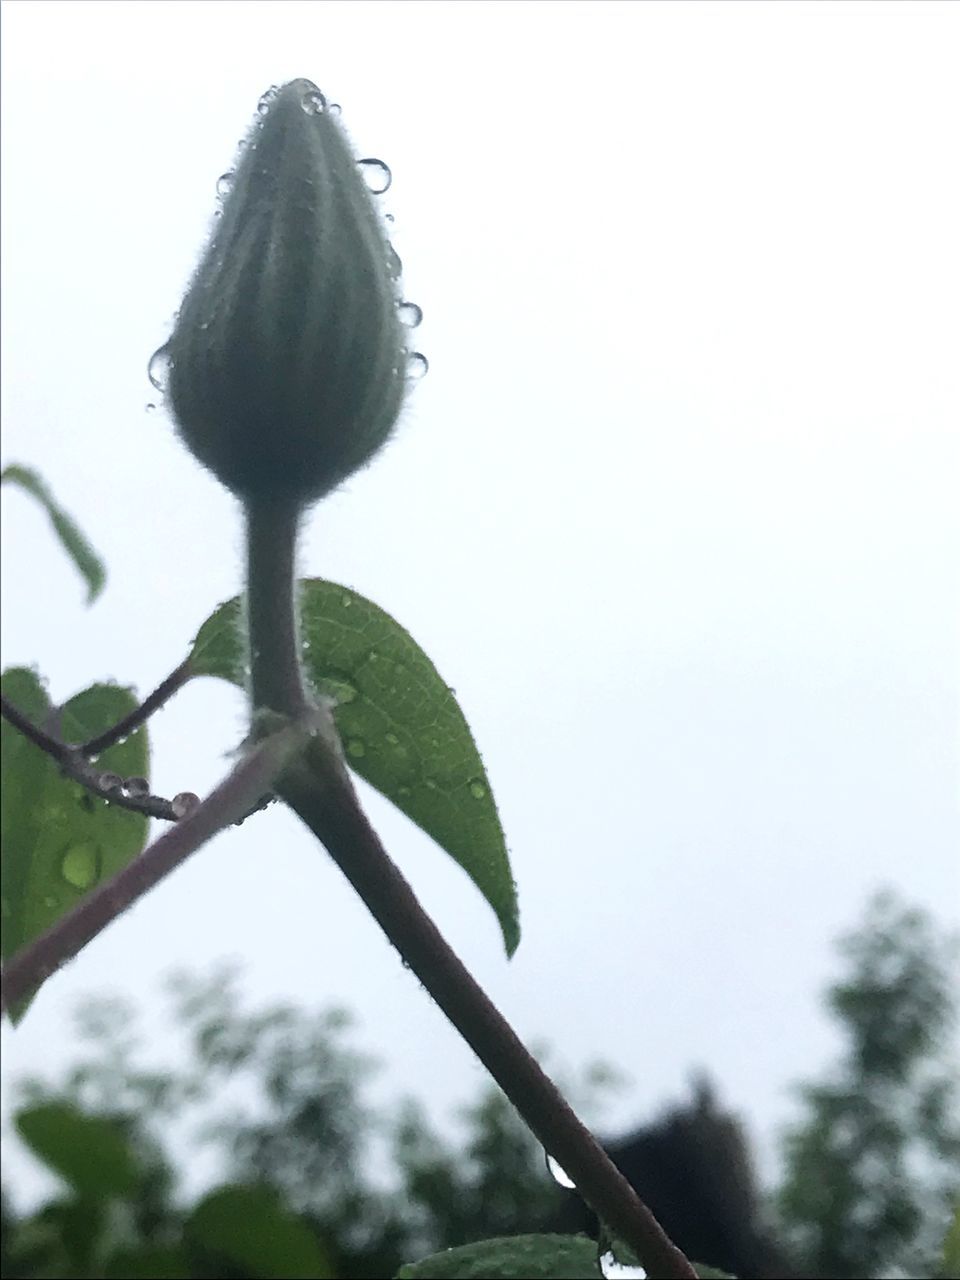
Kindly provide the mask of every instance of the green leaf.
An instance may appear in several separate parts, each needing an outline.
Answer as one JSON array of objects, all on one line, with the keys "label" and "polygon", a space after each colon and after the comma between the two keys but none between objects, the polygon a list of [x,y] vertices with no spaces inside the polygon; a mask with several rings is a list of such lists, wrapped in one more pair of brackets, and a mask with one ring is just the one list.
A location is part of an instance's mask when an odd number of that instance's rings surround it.
[{"label": "green leaf", "polygon": [[942,1273],[942,1277],[955,1277],[960,1276],[960,1207],[959,1205],[947,1234],[944,1243]]},{"label": "green leaf", "polygon": [[[140,814],[112,806],[63,776],[57,763],[4,720],[0,724],[0,865],[2,876],[0,910],[3,926],[0,948],[4,961],[49,928],[100,882],[114,875],[140,853],[147,839],[148,819]],[[55,716],[57,733],[64,741],[81,742],[109,728],[138,705],[131,691],[112,685],[95,685],[71,699]],[[16,667],[0,676],[0,687],[8,700],[42,728],[54,713],[37,673]],[[122,777],[148,776],[148,741],[145,726],[101,755],[97,765]],[[18,1022],[27,1008],[28,1000],[10,1011],[12,1022]]]},{"label": "green leaf", "polygon": [[85,1115],[67,1102],[48,1102],[20,1111],[15,1117],[15,1125],[21,1137],[35,1155],[62,1177],[84,1198],[96,1199],[108,1196],[125,1196],[135,1192],[141,1180],[141,1170],[124,1136],[116,1125],[104,1117]]},{"label": "green leaf", "polygon": [[[470,876],[497,914],[508,953],[512,955],[519,941],[518,906],[504,836],[490,786],[472,735],[453,693],[416,641],[390,616],[356,592],[319,578],[301,583],[301,625],[304,665],[316,689],[336,701],[334,715],[349,765],[432,837]],[[189,658],[193,675],[217,676],[244,688],[247,670],[240,601],[236,598],[223,605],[200,627]]]},{"label": "green leaf", "polygon": [[191,1241],[209,1253],[228,1260],[254,1275],[279,1280],[319,1280],[332,1274],[319,1242],[306,1223],[283,1206],[272,1188],[260,1186],[227,1185],[214,1190],[196,1206],[185,1223],[185,1233]]},{"label": "green leaf", "polygon": [[63,547],[86,582],[88,589],[88,603],[92,603],[103,589],[106,575],[104,564],[73,520],[57,503],[39,474],[31,469],[12,464],[0,472],[0,483],[13,482],[29,493],[44,507]]},{"label": "green leaf", "polygon": [[105,1280],[190,1280],[193,1272],[187,1259],[181,1250],[173,1247],[148,1246],[117,1251],[106,1262],[103,1273]]},{"label": "green leaf", "polygon": [[596,1241],[580,1236],[531,1234],[486,1240],[434,1254],[419,1262],[402,1266],[395,1280],[527,1280],[597,1280],[600,1275]]}]

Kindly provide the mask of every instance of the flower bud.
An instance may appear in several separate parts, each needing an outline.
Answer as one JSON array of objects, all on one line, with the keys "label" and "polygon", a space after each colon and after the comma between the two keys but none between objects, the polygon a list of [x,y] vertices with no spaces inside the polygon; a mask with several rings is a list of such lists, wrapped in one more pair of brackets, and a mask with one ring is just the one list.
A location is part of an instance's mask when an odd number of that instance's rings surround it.
[{"label": "flower bud", "polygon": [[340,126],[312,82],[297,79],[261,102],[262,112],[243,149],[210,244],[184,298],[169,346],[168,400],[183,440],[199,460],[240,498],[308,501],[322,496],[370,459],[386,440],[398,416],[404,393],[405,346],[388,259],[389,246],[369,191]]}]

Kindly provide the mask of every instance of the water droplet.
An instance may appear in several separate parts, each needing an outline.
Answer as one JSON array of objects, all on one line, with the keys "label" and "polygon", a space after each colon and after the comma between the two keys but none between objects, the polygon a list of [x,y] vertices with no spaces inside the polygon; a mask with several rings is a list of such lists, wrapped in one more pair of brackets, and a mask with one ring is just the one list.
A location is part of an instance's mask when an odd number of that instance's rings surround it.
[{"label": "water droplet", "polygon": [[422,310],[417,304],[404,300],[399,303],[397,309],[398,318],[402,324],[411,329],[416,327],[422,322]]},{"label": "water droplet", "polygon": [[390,187],[392,180],[392,175],[388,166],[381,160],[374,158],[365,158],[356,162],[369,191],[373,194],[378,195],[385,193]]},{"label": "water droplet", "polygon": [[109,772],[105,772],[100,775],[99,783],[102,789],[109,791],[117,790],[121,787],[122,781],[119,775]]},{"label": "water droplet", "polygon": [[304,93],[301,99],[301,107],[304,112],[309,115],[317,115],[323,113],[326,107],[326,101],[319,89],[314,88]]},{"label": "water droplet", "polygon": [[429,365],[427,358],[421,352],[412,352],[409,356],[407,361],[406,374],[407,379],[417,381],[423,378],[427,372]]},{"label": "water droplet", "polygon": [[399,279],[402,272],[402,262],[399,256],[391,245],[387,245],[387,253],[386,264],[391,277],[395,280]]},{"label": "water droplet", "polygon": [[337,103],[330,103],[327,109],[329,114],[333,116],[339,116],[341,113],[341,104]]},{"label": "water droplet", "polygon": [[405,798],[410,796],[412,794],[410,786],[404,785],[400,785],[398,788],[398,795]]},{"label": "water droplet", "polygon": [[134,776],[126,779],[123,785],[123,789],[126,795],[131,798],[138,798],[149,794],[149,784],[146,778],[138,776]]},{"label": "water droplet", "polygon": [[347,608],[351,607],[353,601],[351,596],[345,594],[341,596],[341,603],[342,607]]},{"label": "water droplet", "polygon": [[175,817],[180,820],[190,814],[200,803],[200,799],[195,793],[187,792],[181,792],[174,796],[171,802],[171,807]]},{"label": "water droplet", "polygon": [[438,784],[435,779],[430,778],[425,779],[425,784],[427,788],[434,791],[438,790]]},{"label": "water droplet", "polygon": [[366,748],[364,742],[359,739],[352,739],[348,741],[346,749],[348,754],[356,759],[365,756],[366,752]]},{"label": "water droplet", "polygon": [[371,650],[368,655],[368,660],[373,663],[379,661],[380,657],[379,653],[375,650]]},{"label": "water droplet", "polygon": [[478,779],[474,779],[469,784],[469,789],[472,796],[476,799],[483,799],[487,793],[487,789],[484,783]]},{"label": "water droplet", "polygon": [[235,175],[233,171],[227,171],[218,178],[216,184],[216,193],[221,199],[227,196],[232,188],[234,181]]},{"label": "water droplet", "polygon": [[62,856],[60,869],[63,877],[74,888],[84,890],[90,888],[99,878],[101,866],[101,858],[100,849],[94,843],[87,842],[70,846]]},{"label": "water droplet", "polygon": [[341,674],[323,672],[317,675],[316,682],[321,692],[333,700],[336,705],[341,705],[353,702],[358,698],[359,694],[356,686]]},{"label": "water droplet", "polygon": [[392,732],[388,732],[385,736],[386,742],[392,746],[398,746],[400,742],[399,736]]},{"label": "water droplet", "polygon": [[267,89],[261,96],[257,105],[257,111],[261,116],[266,114],[270,106],[278,94],[278,88],[274,85]]},{"label": "water droplet", "polygon": [[161,393],[165,392],[169,371],[170,360],[169,355],[169,343],[164,343],[151,355],[147,368],[148,378],[152,385]]},{"label": "water droplet", "polygon": [[153,402],[148,402],[145,407],[145,411],[148,413],[153,413],[156,409],[156,404]]},{"label": "water droplet", "polygon": [[48,894],[43,900],[45,908],[52,910],[57,906],[57,902],[56,898]]},{"label": "water droplet", "polygon": [[557,1184],[566,1189],[575,1189],[575,1184],[566,1172],[552,1156],[547,1153],[546,1160],[548,1170]]},{"label": "water droplet", "polygon": [[601,1275],[607,1280],[645,1280],[646,1272],[642,1267],[629,1265],[618,1262],[612,1250],[608,1249],[599,1256],[598,1263]]},{"label": "water droplet", "polygon": [[389,212],[384,214],[384,217],[386,221],[392,224],[395,222],[395,215]]}]

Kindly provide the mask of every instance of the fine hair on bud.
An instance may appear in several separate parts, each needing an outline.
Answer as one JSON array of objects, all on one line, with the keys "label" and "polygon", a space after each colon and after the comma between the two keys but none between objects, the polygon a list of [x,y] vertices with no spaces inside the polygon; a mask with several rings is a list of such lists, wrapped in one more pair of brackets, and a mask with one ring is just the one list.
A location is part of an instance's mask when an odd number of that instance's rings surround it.
[{"label": "fine hair on bud", "polygon": [[214,234],[184,298],[169,346],[168,400],[182,438],[198,460],[241,499],[306,503],[324,495],[364,464],[386,441],[398,417],[404,395],[406,350],[388,258],[390,250],[378,212],[336,116],[323,108],[323,96],[309,80],[296,80],[277,90],[246,140]]}]

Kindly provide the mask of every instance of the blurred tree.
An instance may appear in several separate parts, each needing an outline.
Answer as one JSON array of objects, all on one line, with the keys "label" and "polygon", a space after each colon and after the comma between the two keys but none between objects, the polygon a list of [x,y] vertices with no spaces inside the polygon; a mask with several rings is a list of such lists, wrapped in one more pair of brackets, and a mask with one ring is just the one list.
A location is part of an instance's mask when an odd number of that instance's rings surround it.
[{"label": "blurred tree", "polygon": [[904,907],[890,893],[876,896],[860,928],[840,943],[848,968],[844,978],[828,990],[828,1005],[840,1023],[847,1046],[839,1065],[823,1082],[800,1087],[804,1116],[787,1134],[784,1149],[785,1173],[776,1202],[782,1231],[807,1275],[839,1280],[877,1276],[936,1276],[946,1230],[960,1197],[960,1128],[957,1117],[957,1077],[943,1062],[954,1024],[954,941],[938,936],[927,914]]}]

